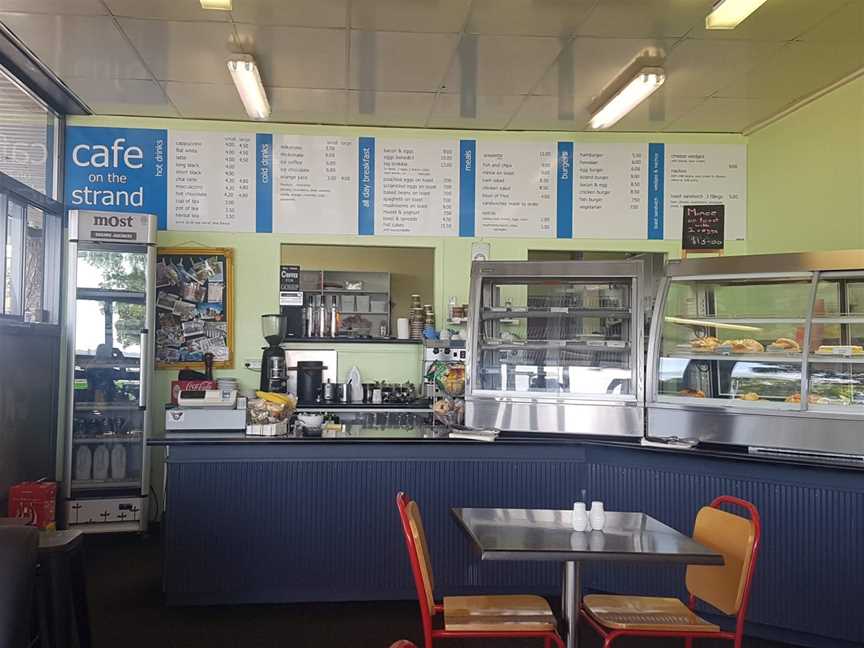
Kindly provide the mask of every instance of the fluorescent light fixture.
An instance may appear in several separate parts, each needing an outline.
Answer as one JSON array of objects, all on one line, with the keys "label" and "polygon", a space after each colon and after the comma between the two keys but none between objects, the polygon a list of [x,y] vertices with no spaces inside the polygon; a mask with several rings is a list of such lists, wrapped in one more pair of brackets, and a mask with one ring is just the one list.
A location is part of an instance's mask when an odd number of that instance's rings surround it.
[{"label": "fluorescent light fixture", "polygon": [[237,55],[239,56],[228,61],[228,67],[233,81],[236,87],[247,114],[253,119],[264,120],[270,116],[271,110],[260,76],[257,65],[252,57],[248,55]]},{"label": "fluorescent light fixture", "polygon": [[639,70],[634,77],[604,103],[593,115],[590,121],[590,126],[595,129],[602,129],[612,126],[657,90],[665,82],[665,74],[663,68],[655,67],[646,67]]},{"label": "fluorescent light fixture", "polygon": [[706,29],[711,30],[730,30],[736,27],[767,1],[765,0],[718,0],[713,6],[711,12],[706,16],[705,25]]},{"label": "fluorescent light fixture", "polygon": [[232,8],[232,0],[200,0],[201,8],[208,10],[213,10],[230,11]]}]

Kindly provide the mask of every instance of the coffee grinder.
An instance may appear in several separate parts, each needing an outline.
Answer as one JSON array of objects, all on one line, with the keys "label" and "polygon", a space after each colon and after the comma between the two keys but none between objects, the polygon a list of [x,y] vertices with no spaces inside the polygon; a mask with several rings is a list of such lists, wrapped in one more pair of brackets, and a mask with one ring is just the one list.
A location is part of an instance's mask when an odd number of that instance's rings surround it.
[{"label": "coffee grinder", "polygon": [[267,314],[261,316],[262,333],[269,346],[263,349],[261,364],[261,374],[260,389],[264,391],[282,393],[287,392],[287,383],[285,354],[280,345],[284,340],[287,334],[288,320],[283,314]]}]

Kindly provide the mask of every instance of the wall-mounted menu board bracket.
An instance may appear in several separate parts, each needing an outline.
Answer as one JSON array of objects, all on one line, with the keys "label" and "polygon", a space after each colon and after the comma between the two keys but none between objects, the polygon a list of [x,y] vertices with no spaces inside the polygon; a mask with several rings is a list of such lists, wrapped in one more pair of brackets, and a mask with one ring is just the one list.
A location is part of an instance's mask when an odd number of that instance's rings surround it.
[{"label": "wall-mounted menu board bracket", "polygon": [[229,248],[186,247],[182,248],[159,248],[157,252],[156,279],[156,326],[155,351],[157,368],[203,368],[203,357],[206,352],[214,353],[214,366],[218,368],[233,368],[233,250]]}]

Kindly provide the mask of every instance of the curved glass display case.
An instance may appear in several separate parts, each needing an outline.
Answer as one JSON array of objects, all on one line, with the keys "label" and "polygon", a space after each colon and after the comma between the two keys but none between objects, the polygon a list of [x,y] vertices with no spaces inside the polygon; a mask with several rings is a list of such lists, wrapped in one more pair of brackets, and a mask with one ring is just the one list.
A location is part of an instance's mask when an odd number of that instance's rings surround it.
[{"label": "curved glass display case", "polygon": [[472,427],[513,431],[618,435],[642,435],[644,312],[642,306],[642,261],[602,262],[576,261],[572,262],[476,262],[472,269],[469,350],[470,363],[466,385],[466,424]]},{"label": "curved glass display case", "polygon": [[648,426],[649,436],[689,438],[709,442],[806,451],[864,454],[864,268],[864,252],[779,255],[702,259],[670,263],[657,301],[649,346]]}]

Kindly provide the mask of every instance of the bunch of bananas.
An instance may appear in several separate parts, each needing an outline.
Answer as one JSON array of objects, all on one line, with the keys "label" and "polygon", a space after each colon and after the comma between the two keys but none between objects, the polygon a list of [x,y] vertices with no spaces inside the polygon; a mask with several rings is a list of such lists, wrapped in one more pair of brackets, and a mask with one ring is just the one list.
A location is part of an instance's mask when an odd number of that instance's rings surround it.
[{"label": "bunch of bananas", "polygon": [[295,409],[297,404],[297,398],[292,394],[288,394],[260,391],[256,391],[256,396],[260,399],[270,402],[286,406],[290,409]]}]

